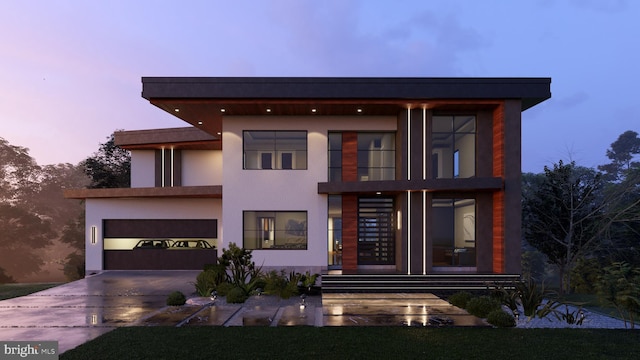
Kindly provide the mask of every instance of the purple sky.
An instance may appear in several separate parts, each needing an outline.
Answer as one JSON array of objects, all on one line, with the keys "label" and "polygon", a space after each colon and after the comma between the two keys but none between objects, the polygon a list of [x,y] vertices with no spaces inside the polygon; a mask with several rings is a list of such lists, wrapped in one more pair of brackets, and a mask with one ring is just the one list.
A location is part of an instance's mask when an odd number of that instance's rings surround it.
[{"label": "purple sky", "polygon": [[129,130],[185,126],[183,122],[154,107],[141,97],[141,76],[263,76],[552,77],[552,99],[523,113],[523,170],[537,172],[560,159],[572,159],[587,167],[606,163],[605,151],[626,130],[640,131],[640,103],[637,99],[640,76],[639,34],[640,1],[624,0],[482,0],[306,1],[300,0],[264,1],[159,1],[121,0],[99,1],[37,1],[5,0],[0,3],[0,135],[14,145],[27,147],[39,164],[76,163],[91,155],[115,129]]}]

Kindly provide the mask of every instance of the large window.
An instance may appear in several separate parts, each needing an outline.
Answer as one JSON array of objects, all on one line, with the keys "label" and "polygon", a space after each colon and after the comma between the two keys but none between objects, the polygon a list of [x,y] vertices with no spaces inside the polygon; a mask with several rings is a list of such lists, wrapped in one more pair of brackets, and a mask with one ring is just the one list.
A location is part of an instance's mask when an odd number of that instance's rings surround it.
[{"label": "large window", "polygon": [[450,266],[465,267],[476,267],[476,233],[475,228],[476,208],[475,199],[448,199],[433,199],[432,204],[432,210],[433,220],[432,225],[433,237],[432,258],[434,267]]},{"label": "large window", "polygon": [[282,170],[307,169],[307,131],[244,131],[243,134],[244,169],[275,169]]},{"label": "large window", "polygon": [[243,240],[243,247],[246,249],[307,249],[307,211],[243,211],[243,227],[244,231]]},{"label": "large window", "polygon": [[358,177],[360,181],[391,180],[395,179],[395,133],[359,133],[357,141],[358,171]]},{"label": "large window", "polygon": [[332,268],[340,268],[342,264],[342,195],[328,195],[328,265]]},{"label": "large window", "polygon": [[330,132],[328,135],[328,153],[329,181],[342,181],[342,133],[338,132]]},{"label": "large window", "polygon": [[433,178],[467,178],[475,176],[476,153],[475,149],[476,145],[475,134],[476,136],[476,120],[475,116],[455,116],[451,115],[441,116],[432,116],[432,142],[431,157]]}]

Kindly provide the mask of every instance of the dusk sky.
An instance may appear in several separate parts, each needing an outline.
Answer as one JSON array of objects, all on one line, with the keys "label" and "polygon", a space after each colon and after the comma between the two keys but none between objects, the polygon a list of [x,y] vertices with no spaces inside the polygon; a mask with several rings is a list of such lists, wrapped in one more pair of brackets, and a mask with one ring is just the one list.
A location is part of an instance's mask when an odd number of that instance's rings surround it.
[{"label": "dusk sky", "polygon": [[49,1],[1,0],[0,11],[0,136],[14,145],[26,147],[39,164],[76,163],[91,155],[115,129],[133,130],[184,126],[188,125],[153,106],[141,97],[142,76],[286,76],[371,77],[552,77],[551,99],[523,113],[523,171],[541,172],[544,165],[571,159],[588,168],[607,163],[606,150],[626,129],[640,132],[640,103],[638,99],[640,75],[640,1],[624,0],[461,0],[325,1],[311,0],[159,1],[121,0],[99,1]]}]

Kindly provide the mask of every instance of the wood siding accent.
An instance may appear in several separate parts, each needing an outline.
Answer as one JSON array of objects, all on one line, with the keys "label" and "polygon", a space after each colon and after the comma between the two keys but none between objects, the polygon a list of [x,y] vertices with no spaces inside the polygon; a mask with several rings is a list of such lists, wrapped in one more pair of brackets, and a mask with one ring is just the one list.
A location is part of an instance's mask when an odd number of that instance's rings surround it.
[{"label": "wood siding accent", "polygon": [[[505,261],[504,256],[504,207],[505,203],[503,190],[493,193],[493,273],[504,273],[504,265]],[[494,109],[493,118],[493,177],[504,178],[505,172],[505,157],[504,140],[505,136],[504,127],[504,106],[502,105]]]},{"label": "wood siding accent", "polygon": [[357,174],[357,132],[342,132],[342,181],[358,181]]},{"label": "wood siding accent", "polygon": [[357,217],[358,211],[358,197],[355,195],[343,195],[342,200],[342,247],[342,271],[357,270],[358,262],[358,255],[357,251],[358,245],[358,221]]},{"label": "wood siding accent", "polygon": [[198,186],[176,187],[163,187],[125,188],[78,189],[74,189],[64,190],[64,197],[68,199],[108,198],[222,198],[222,185],[216,185],[214,186]]}]

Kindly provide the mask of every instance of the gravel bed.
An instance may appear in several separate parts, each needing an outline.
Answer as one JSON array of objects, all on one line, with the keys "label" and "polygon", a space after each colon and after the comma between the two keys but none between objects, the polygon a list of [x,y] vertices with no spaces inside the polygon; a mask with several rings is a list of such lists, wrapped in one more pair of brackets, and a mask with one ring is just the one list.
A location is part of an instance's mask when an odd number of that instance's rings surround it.
[{"label": "gravel bed", "polygon": [[[594,328],[621,329],[630,328],[630,324],[625,325],[624,321],[619,319],[582,309],[582,313],[584,317],[581,324],[570,324],[561,317],[559,318],[554,314],[550,314],[546,317],[542,319],[538,318],[533,319],[529,319],[523,316],[520,316],[516,324],[516,328]],[[566,314],[568,312],[580,317],[578,308],[570,305],[561,305],[556,310],[560,313],[557,315]]]}]

